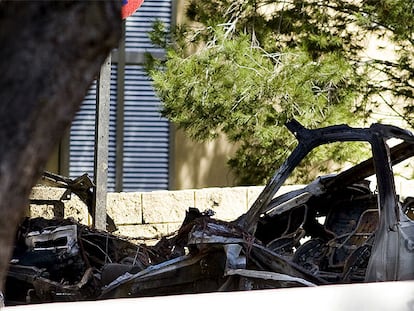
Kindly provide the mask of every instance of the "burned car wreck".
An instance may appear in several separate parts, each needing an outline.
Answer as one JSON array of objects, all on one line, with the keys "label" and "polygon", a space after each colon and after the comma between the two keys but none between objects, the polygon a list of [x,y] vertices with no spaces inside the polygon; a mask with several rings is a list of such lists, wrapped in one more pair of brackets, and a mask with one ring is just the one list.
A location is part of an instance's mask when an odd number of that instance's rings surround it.
[{"label": "burned car wreck", "polygon": [[[58,301],[90,300],[125,297],[138,297],[222,291],[232,291],[348,283],[407,280],[414,279],[414,199],[409,197],[402,200],[396,193],[392,167],[414,155],[414,137],[410,132],[393,126],[374,124],[368,128],[353,128],[343,125],[310,130],[293,120],[286,123],[287,127],[298,140],[298,145],[288,158],[276,172],[247,212],[231,223],[214,219],[208,211],[201,212],[193,208],[189,209],[181,227],[174,235],[163,238],[153,246],[136,244],[107,232],[98,231],[70,220],[26,219],[19,228],[5,291],[6,305]],[[279,195],[278,191],[302,159],[317,146],[334,142],[352,142],[367,142],[371,145],[372,157],[338,174],[323,176],[301,189]],[[376,188],[372,190],[368,179],[371,175],[376,177]],[[392,137],[401,142],[391,148],[386,144]]]}]

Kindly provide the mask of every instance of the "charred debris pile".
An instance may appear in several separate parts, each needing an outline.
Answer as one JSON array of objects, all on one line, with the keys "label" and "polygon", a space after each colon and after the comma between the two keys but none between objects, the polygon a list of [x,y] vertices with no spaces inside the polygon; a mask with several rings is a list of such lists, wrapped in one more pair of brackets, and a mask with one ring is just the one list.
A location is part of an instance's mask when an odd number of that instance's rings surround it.
[{"label": "charred debris pile", "polygon": [[[181,227],[174,235],[163,238],[153,246],[135,243],[106,231],[96,230],[68,219],[47,220],[42,218],[26,219],[18,229],[15,246],[6,284],[5,297],[6,305],[60,301],[90,300],[125,297],[138,297],[221,291],[233,291],[362,282],[414,279],[414,210],[412,197],[401,201],[395,190],[392,167],[414,155],[414,137],[410,132],[391,126],[375,124],[368,128],[353,128],[341,125],[312,130],[303,127],[293,119],[286,125],[299,141],[298,146],[276,172],[247,213],[230,223],[215,219],[210,212],[189,208]],[[314,148],[322,144],[348,141],[367,141],[373,150],[371,158],[339,174],[323,176],[301,189],[277,196],[277,192],[301,160]],[[87,203],[91,185],[81,188],[78,183],[62,178],[67,187],[78,194]],[[398,138],[402,143],[390,149],[386,143],[389,138]],[[376,176],[377,184],[375,191],[369,189],[369,176]]]}]

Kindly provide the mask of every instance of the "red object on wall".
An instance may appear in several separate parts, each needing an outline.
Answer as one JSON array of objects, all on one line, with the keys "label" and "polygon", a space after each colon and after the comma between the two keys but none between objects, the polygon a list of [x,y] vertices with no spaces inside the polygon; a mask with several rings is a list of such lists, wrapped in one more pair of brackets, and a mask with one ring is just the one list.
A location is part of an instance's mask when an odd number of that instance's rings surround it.
[{"label": "red object on wall", "polygon": [[145,0],[122,0],[122,18],[125,19],[133,14],[141,5],[144,1]]}]

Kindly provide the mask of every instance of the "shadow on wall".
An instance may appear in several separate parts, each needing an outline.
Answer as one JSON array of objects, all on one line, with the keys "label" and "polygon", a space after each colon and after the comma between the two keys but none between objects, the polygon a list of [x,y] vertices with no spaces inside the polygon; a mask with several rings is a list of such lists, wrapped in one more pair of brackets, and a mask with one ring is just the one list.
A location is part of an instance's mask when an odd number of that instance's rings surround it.
[{"label": "shadow on wall", "polygon": [[199,143],[188,138],[182,130],[176,130],[175,135],[174,152],[173,156],[174,162],[174,173],[173,188],[178,190],[183,189],[188,189],[212,187],[222,187],[235,186],[235,179],[227,164],[228,159],[235,153],[236,147],[230,144],[223,135],[215,140],[204,143]]}]

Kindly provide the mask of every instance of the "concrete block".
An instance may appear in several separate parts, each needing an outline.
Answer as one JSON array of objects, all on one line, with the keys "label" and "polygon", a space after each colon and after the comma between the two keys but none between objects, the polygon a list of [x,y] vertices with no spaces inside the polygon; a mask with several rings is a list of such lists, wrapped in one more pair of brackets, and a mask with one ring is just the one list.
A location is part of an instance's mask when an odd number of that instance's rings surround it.
[{"label": "concrete block", "polygon": [[204,211],[209,209],[215,212],[214,218],[223,220],[230,221],[235,219],[247,211],[247,187],[234,187],[232,188],[208,188],[197,190],[195,193],[195,207],[202,211]]},{"label": "concrete block", "polygon": [[136,192],[126,193],[122,192],[120,193],[108,193],[107,198],[107,212],[109,216],[113,218],[114,222],[117,224],[142,224],[142,198],[141,193]]},{"label": "concrete block", "polygon": [[189,207],[194,207],[195,203],[194,198],[194,190],[183,190],[179,191],[157,191],[145,193],[142,194],[143,217],[144,223],[148,224],[159,223],[181,222],[184,220],[185,214]]},{"label": "concrete block", "polygon": [[145,244],[148,245],[153,245],[157,243],[162,237],[168,235],[175,231],[169,231],[169,224],[152,224],[150,225],[122,225],[118,226],[118,230],[114,232],[114,234],[129,238],[132,242]]},{"label": "concrete block", "polygon": [[[248,207],[249,209],[263,190],[265,186],[250,186],[252,187],[248,187]],[[287,186],[282,186],[276,194],[275,196],[278,196],[291,191],[303,188],[305,186],[301,185],[285,185]]]},{"label": "concrete block", "polygon": [[88,211],[87,207],[76,194],[71,193],[64,188],[44,186],[37,186],[32,189],[30,196],[31,201],[29,214],[31,218],[38,217],[50,218],[57,217],[72,218],[81,223],[89,225]]},{"label": "concrete block", "polygon": [[46,204],[34,204],[30,205],[29,217],[32,218],[42,217],[48,219],[52,219],[58,216],[55,213],[54,209],[54,205]]},{"label": "concrete block", "polygon": [[178,231],[180,228],[182,224],[182,222],[178,223],[168,223],[167,226],[168,226],[167,229],[168,234],[172,234]]},{"label": "concrete block", "polygon": [[89,215],[88,209],[85,203],[81,201],[79,197],[77,195],[73,194],[72,193],[71,198],[71,199],[67,201],[63,201],[65,206],[64,215],[65,218],[72,218],[81,223],[86,225],[90,225],[92,223],[92,219]]},{"label": "concrete block", "polygon": [[300,189],[304,188],[307,185],[284,185],[286,186],[282,186],[276,194],[276,196],[278,196],[286,193],[289,192]]},{"label": "concrete block", "polygon": [[42,186],[36,186],[34,187],[33,187],[29,198],[32,200],[70,200],[71,198],[70,192],[66,190],[68,189],[56,187]]},{"label": "concrete block", "polygon": [[250,208],[264,188],[264,186],[252,186],[247,188],[247,199],[248,209]]}]

